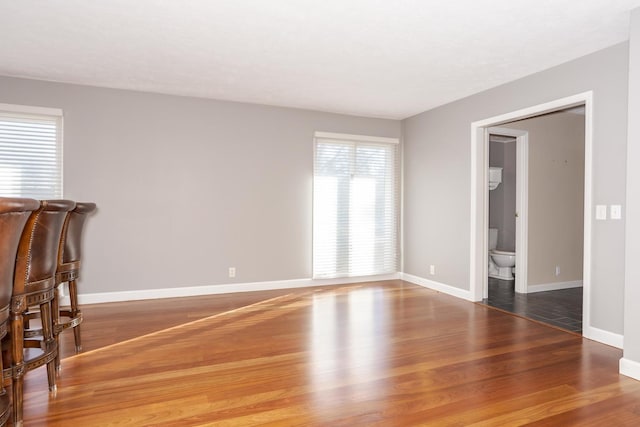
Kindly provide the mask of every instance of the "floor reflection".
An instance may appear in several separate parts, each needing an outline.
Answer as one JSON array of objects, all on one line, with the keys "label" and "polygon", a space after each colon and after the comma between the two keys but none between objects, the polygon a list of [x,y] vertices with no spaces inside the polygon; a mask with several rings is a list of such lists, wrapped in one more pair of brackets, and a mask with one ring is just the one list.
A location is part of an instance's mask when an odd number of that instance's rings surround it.
[{"label": "floor reflection", "polygon": [[[373,397],[384,391],[378,388],[371,388],[371,382],[375,376],[384,370],[388,362],[388,349],[389,309],[384,301],[384,290],[375,288],[357,288],[342,292],[319,292],[312,296],[312,310],[310,379],[313,386],[314,400],[316,404],[323,407],[342,404],[343,399],[356,400]],[[342,388],[341,392],[336,394],[336,389]]]}]

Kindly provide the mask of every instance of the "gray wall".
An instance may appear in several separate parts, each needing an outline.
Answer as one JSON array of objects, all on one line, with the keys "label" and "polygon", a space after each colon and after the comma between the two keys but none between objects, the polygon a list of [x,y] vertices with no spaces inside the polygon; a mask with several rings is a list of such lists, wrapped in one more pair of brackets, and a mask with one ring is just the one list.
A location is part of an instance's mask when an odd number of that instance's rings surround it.
[{"label": "gray wall", "polygon": [[[628,132],[627,185],[626,216],[627,231],[626,248],[625,306],[624,315],[625,322],[624,335],[624,358],[634,362],[640,364],[640,311],[637,306],[640,299],[640,169],[640,118],[640,8],[632,11],[631,20],[629,77],[629,108],[628,112],[629,122]],[[640,365],[635,367],[636,378],[640,379]]]},{"label": "gray wall", "polygon": [[[82,293],[151,289],[228,283],[311,278],[311,232],[313,153],[313,132],[320,131],[399,137],[402,128],[399,121],[364,118],[290,109],[0,77],[0,102],[62,108],[64,112],[64,178],[65,198],[96,201],[100,210],[87,224]],[[237,278],[229,279],[227,268],[237,267]]]},{"label": "gray wall", "polygon": [[[405,191],[404,222],[404,272],[465,290],[469,290],[470,216],[470,123],[590,90],[594,92],[593,143],[593,204],[622,204],[625,198],[626,156],[628,43],[623,43],[550,69],[420,114],[404,121],[404,187]],[[621,256],[625,246],[624,221],[594,222],[592,232],[592,252],[593,262],[591,266],[592,292],[591,322],[594,327],[618,334],[623,332],[624,281],[624,261]],[[427,276],[430,263],[436,266],[436,276]]]},{"label": "gray wall", "polygon": [[489,228],[498,228],[498,236],[497,249],[508,251],[515,251],[515,220],[516,198],[516,146],[515,142],[504,143],[498,142],[490,142],[490,157],[489,166],[503,167],[502,174],[502,182],[496,189],[489,192]]}]

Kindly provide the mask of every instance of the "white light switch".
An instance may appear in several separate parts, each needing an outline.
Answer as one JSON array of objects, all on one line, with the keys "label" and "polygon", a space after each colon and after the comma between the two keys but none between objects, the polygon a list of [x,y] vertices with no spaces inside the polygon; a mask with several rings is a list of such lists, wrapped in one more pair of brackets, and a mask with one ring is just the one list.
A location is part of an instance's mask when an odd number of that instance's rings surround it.
[{"label": "white light switch", "polygon": [[607,218],[607,206],[605,205],[596,205],[596,220],[606,220]]},{"label": "white light switch", "polygon": [[614,219],[618,220],[621,219],[622,214],[621,211],[621,205],[611,205],[610,208],[610,216],[612,220]]}]

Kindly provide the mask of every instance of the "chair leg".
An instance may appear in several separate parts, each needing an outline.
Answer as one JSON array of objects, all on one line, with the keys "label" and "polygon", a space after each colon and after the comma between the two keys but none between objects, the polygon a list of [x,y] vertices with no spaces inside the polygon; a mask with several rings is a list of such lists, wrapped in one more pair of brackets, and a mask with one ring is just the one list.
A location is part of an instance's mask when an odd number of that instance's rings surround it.
[{"label": "chair leg", "polygon": [[[76,280],[75,279],[68,282],[72,319],[73,318],[76,318],[80,312],[78,304],[78,300]],[[80,328],[80,323],[73,328],[76,353],[81,352],[82,348]]]},{"label": "chair leg", "polygon": [[[23,386],[25,370],[24,361],[24,346],[23,339],[24,333],[23,312],[15,312],[11,311],[11,357],[12,379],[13,415],[13,420],[14,426],[23,426]],[[22,304],[18,303],[17,305],[25,305],[23,300]]]},{"label": "chair leg", "polygon": [[56,373],[60,372],[60,356],[59,335],[61,331],[58,330],[58,326],[60,323],[59,294],[59,289],[57,286],[54,290],[54,294],[51,303],[52,320],[53,334],[55,340],[55,344],[57,349],[55,359],[55,365]]},{"label": "chair leg", "polygon": [[55,357],[57,357],[58,350],[54,336],[53,329],[53,323],[51,301],[46,301],[40,305],[41,317],[43,330],[44,350],[48,351],[53,348],[54,356],[47,363],[47,372],[49,388],[49,392],[56,392],[56,374]]},{"label": "chair leg", "polygon": [[[11,406],[9,397],[5,388],[4,373],[4,362],[3,358],[4,354],[0,355],[0,375],[0,426],[5,426],[8,420],[11,415]],[[6,328],[9,322],[3,322],[0,326],[5,328],[5,334],[0,338],[0,342],[6,334]]]},{"label": "chair leg", "polygon": [[13,422],[14,426],[19,427],[23,427],[23,378],[22,376],[19,378],[15,378],[12,383],[13,407]]}]

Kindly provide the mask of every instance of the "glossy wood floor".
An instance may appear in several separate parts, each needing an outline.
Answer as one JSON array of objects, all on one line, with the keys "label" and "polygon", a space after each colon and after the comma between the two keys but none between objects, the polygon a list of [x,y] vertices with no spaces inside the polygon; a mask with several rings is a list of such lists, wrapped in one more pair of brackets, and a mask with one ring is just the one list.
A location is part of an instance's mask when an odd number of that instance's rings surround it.
[{"label": "glossy wood floor", "polygon": [[[250,426],[255,425],[292,426],[531,425],[640,426],[640,382],[618,375],[619,350],[484,306],[397,281],[322,288],[85,306],[84,354],[64,358],[55,398],[46,392],[46,371],[41,368],[26,375],[25,426]],[[72,333],[63,339],[66,355],[72,347]]]}]

